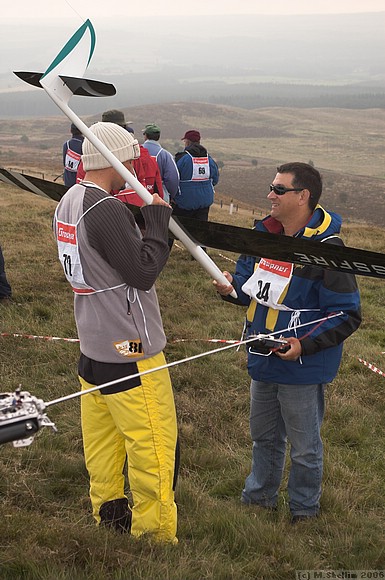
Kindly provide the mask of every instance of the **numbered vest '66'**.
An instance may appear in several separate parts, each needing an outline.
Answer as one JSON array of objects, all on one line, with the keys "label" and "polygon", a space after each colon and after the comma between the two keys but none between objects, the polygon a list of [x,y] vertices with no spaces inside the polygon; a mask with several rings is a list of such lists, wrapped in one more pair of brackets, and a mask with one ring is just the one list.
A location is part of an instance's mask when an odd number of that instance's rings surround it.
[{"label": "numbered vest '66'", "polygon": [[192,175],[191,180],[186,181],[202,181],[209,180],[210,176],[210,171],[209,160],[208,156],[204,157],[194,157],[187,151],[185,152],[191,157],[192,161]]}]

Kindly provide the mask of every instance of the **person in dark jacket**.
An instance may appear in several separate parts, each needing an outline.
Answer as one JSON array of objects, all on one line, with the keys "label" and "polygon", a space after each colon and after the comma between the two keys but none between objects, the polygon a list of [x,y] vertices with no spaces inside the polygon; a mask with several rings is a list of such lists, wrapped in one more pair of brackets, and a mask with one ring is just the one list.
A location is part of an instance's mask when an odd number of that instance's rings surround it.
[{"label": "person in dark jacket", "polygon": [[[216,284],[217,291],[229,301],[235,301],[228,295],[234,288],[238,296],[236,303],[248,306],[245,329],[247,337],[258,334],[281,333],[288,343],[288,351],[263,353],[248,348],[248,370],[251,377],[251,398],[250,427],[253,443],[251,472],[246,480],[241,499],[244,504],[253,504],[272,509],[276,508],[279,489],[284,469],[287,439],[290,444],[291,465],[288,484],[289,504],[293,522],[317,516],[320,508],[323,461],[323,450],[320,432],[324,411],[324,389],[336,376],[341,361],[343,341],[359,327],[361,320],[359,293],[354,275],[324,269],[310,265],[295,265],[270,259],[241,256],[238,260],[234,275],[224,272],[231,286]],[[341,216],[323,209],[318,203],[322,190],[322,181],[319,172],[307,163],[294,162],[281,165],[270,187],[271,214],[256,224],[256,230],[343,246],[340,236]],[[301,326],[323,318],[324,322]]]},{"label": "person in dark jacket", "polygon": [[12,301],[11,297],[12,293],[11,287],[8,281],[6,276],[4,259],[1,247],[0,245],[0,304],[5,305],[10,304]]},{"label": "person in dark jacket", "polygon": [[64,184],[68,187],[72,187],[76,182],[77,171],[81,158],[82,150],[83,136],[80,130],[72,122],[71,129],[72,138],[64,143],[63,148],[63,155],[64,175],[63,173]]},{"label": "person in dark jacket", "polygon": [[173,200],[173,215],[179,215],[186,216],[203,221],[207,221],[210,207],[214,200],[214,188],[219,179],[219,172],[217,164],[208,153],[206,148],[201,145],[200,141],[201,137],[199,132],[195,130],[191,130],[186,132],[182,139],[185,145],[184,151],[176,154],[175,159],[180,176],[180,191]]}]

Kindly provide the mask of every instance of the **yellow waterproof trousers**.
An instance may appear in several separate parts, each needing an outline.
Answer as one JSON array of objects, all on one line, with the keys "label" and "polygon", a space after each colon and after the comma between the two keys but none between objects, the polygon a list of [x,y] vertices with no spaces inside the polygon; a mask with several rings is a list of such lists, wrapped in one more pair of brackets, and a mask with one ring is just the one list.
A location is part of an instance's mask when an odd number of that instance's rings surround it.
[{"label": "yellow waterproof trousers", "polygon": [[[129,481],[133,500],[131,533],[137,537],[145,533],[151,533],[155,539],[161,541],[176,542],[177,510],[174,498],[173,484],[175,473],[175,459],[177,440],[177,422],[173,394],[168,369],[147,374],[141,377],[141,385],[115,394],[101,395],[100,390],[81,396],[81,415],[84,450],[86,465],[90,478],[90,494],[95,520],[100,523],[99,510],[103,503],[124,497],[124,465],[127,457]],[[139,372],[164,365],[166,361],[162,352],[154,357],[137,362]],[[79,376],[83,390],[93,387]]]}]

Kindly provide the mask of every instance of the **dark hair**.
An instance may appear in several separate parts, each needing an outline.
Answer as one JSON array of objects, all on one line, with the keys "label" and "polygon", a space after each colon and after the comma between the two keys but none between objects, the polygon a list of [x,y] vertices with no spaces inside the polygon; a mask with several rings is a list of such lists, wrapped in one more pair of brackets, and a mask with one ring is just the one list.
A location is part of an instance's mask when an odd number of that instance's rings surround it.
[{"label": "dark hair", "polygon": [[145,132],[144,133],[145,136],[152,140],[157,141],[160,139],[160,132],[154,132],[150,131],[149,133]]},{"label": "dark hair", "polygon": [[318,203],[322,192],[322,178],[318,170],[309,164],[300,162],[293,162],[289,163],[283,164],[276,168],[278,173],[288,173],[293,174],[293,178],[292,183],[294,187],[308,189],[310,193],[309,204],[310,209],[313,211]]},{"label": "dark hair", "polygon": [[71,132],[73,136],[83,135],[82,134],[82,133],[74,123],[71,123]]}]

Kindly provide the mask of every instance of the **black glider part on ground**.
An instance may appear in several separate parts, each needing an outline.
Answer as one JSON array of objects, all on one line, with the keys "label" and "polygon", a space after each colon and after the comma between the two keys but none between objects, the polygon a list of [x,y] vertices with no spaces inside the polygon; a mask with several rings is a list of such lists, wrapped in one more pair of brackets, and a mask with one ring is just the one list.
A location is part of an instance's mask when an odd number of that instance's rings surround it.
[{"label": "black glider part on ground", "polygon": [[50,198],[58,202],[63,196],[68,189],[65,185],[40,178],[17,172],[18,171],[8,170],[0,167],[0,181],[16,186],[22,189],[41,196]]}]

